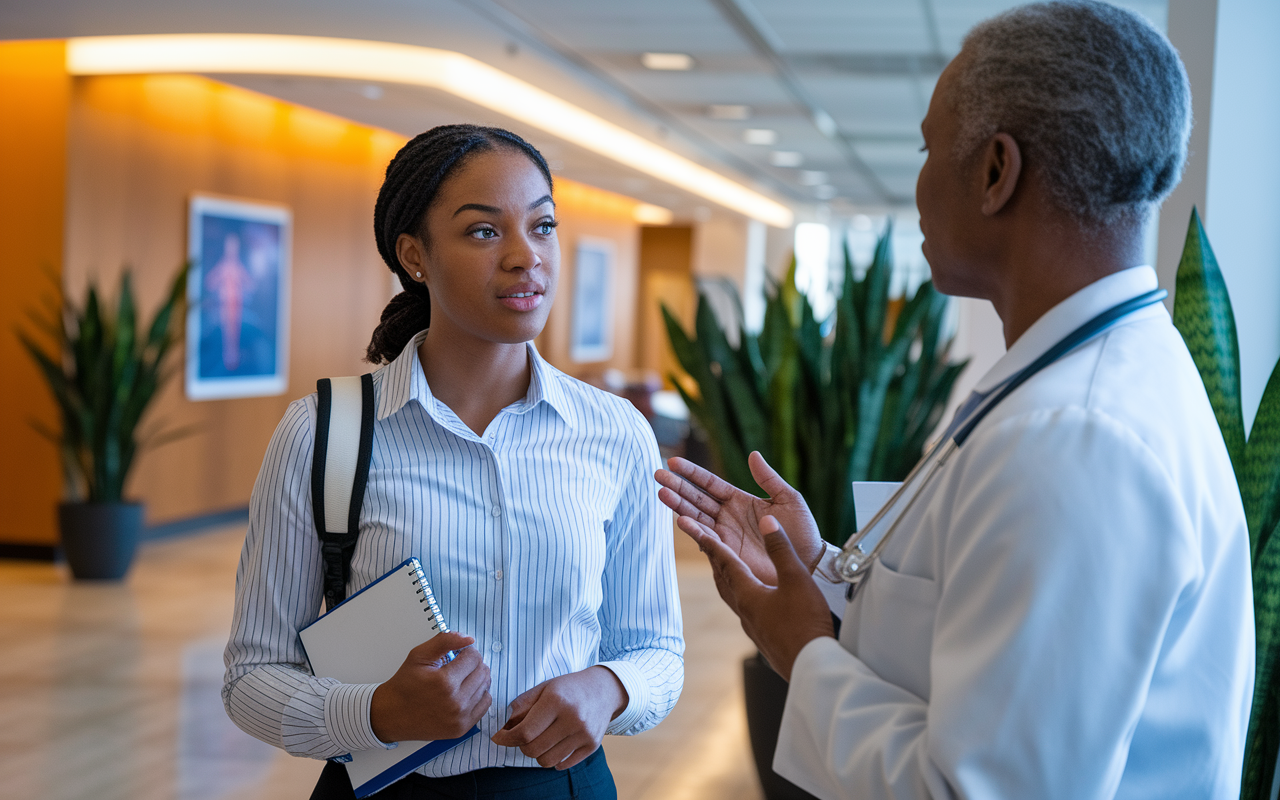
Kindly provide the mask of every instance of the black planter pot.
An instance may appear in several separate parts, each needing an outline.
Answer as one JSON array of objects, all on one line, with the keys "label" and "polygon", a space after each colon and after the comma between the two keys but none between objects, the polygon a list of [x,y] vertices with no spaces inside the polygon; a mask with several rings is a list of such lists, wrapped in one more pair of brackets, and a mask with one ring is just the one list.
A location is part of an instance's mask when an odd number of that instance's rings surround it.
[{"label": "black planter pot", "polygon": [[139,503],[61,503],[58,509],[59,525],[63,552],[74,577],[81,580],[121,580],[127,572],[132,562],[143,523],[143,505]]},{"label": "black planter pot", "polygon": [[744,689],[749,736],[759,779],[767,800],[810,800],[813,796],[780,776],[772,769],[772,765],[787,695],[788,685],[769,665],[763,657],[758,654],[743,660]]}]

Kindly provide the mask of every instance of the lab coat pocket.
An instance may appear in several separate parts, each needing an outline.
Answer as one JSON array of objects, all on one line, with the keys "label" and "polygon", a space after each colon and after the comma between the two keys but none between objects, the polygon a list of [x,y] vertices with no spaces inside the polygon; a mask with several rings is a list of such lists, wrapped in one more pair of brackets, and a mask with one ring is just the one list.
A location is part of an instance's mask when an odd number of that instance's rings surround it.
[{"label": "lab coat pocket", "polygon": [[881,677],[928,701],[930,692],[930,660],[934,622],[938,597],[937,584],[932,580],[896,572],[879,560],[868,577],[859,617],[857,656]]}]

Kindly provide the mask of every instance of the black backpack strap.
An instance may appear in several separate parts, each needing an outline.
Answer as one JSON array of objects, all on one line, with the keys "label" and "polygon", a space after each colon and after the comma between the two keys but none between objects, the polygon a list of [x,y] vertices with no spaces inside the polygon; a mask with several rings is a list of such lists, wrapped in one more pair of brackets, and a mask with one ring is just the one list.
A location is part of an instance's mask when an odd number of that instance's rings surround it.
[{"label": "black backpack strap", "polygon": [[317,382],[318,409],[312,470],[312,496],[313,512],[323,560],[323,587],[327,610],[331,610],[345,598],[351,560],[359,533],[359,519],[364,497],[371,457],[375,409],[372,374],[357,377],[321,379]]}]

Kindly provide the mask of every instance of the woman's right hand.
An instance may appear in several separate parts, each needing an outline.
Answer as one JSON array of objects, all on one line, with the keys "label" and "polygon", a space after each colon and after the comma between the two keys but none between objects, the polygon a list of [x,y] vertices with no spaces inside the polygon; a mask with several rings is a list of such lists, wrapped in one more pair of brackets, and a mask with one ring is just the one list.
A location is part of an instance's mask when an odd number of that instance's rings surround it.
[{"label": "woman's right hand", "polygon": [[[431,741],[459,737],[475,726],[491,706],[490,674],[471,638],[452,632],[439,634],[411,650],[402,665],[391,678],[377,687],[371,701],[370,720],[374,734],[384,743],[404,741]],[[444,659],[451,650],[457,655],[451,662]]]},{"label": "woman's right hand", "polygon": [[774,516],[784,529],[803,563],[812,571],[825,547],[812,514],[802,496],[772,469],[759,452],[753,450],[748,459],[748,465],[755,480],[768,495],[768,499],[756,497],[737,488],[708,471],[683,458],[668,459],[669,470],[658,470],[654,477],[663,488],[659,492],[660,500],[678,514],[677,525],[696,539],[699,533],[710,533],[718,538],[744,561],[759,581],[772,586],[777,584],[776,569],[766,550],[759,526],[761,519],[767,515]]}]

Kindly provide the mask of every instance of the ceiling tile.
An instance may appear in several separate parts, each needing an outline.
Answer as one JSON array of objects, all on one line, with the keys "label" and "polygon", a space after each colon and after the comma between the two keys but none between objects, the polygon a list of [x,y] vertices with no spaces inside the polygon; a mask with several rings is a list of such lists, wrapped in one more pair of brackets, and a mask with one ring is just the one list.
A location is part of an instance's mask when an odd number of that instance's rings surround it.
[{"label": "ceiling tile", "polygon": [[754,5],[761,13],[788,53],[924,53],[932,50],[922,6],[918,2],[885,2],[881,0],[753,0]]}]

